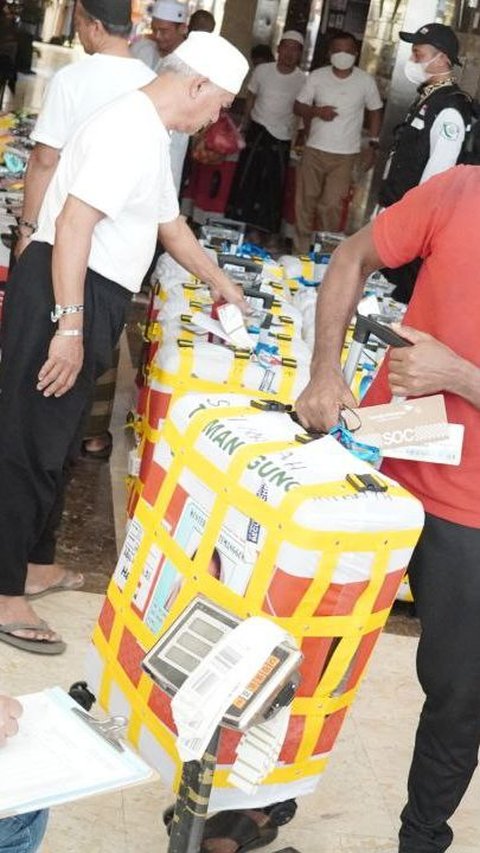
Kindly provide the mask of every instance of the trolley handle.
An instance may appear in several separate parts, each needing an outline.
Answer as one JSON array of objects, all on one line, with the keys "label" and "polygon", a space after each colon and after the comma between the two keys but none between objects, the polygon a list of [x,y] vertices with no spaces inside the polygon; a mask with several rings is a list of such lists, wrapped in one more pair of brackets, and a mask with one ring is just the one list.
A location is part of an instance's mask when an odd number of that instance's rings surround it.
[{"label": "trolley handle", "polygon": [[403,347],[412,346],[411,342],[406,339],[392,329],[390,325],[380,321],[371,316],[365,316],[357,314],[356,324],[353,335],[353,340],[365,346],[372,334],[389,346],[398,347]]},{"label": "trolley handle", "polygon": [[356,323],[353,334],[353,338],[343,370],[345,380],[348,385],[351,386],[364,347],[372,334],[373,334],[388,346],[401,347],[411,346],[411,343],[397,333],[387,324],[375,319],[371,316],[364,316],[357,313],[356,318]]},{"label": "trolley handle", "polygon": [[237,267],[243,272],[260,274],[262,271],[262,265],[252,260],[231,254],[224,254],[222,253],[218,255],[218,261],[219,267],[223,269],[226,266],[230,268]]}]

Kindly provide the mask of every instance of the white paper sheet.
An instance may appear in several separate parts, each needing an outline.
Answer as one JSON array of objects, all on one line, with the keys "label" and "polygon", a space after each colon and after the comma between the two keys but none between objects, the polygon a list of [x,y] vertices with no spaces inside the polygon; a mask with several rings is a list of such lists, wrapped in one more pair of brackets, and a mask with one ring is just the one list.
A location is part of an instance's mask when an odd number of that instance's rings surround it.
[{"label": "white paper sheet", "polygon": [[18,697],[24,710],[19,722],[19,733],[8,741],[6,746],[0,749],[0,816],[31,811],[144,781],[152,777],[150,767],[127,746],[122,753],[116,750],[71,711],[78,706],[61,688],[55,687],[41,692]]}]

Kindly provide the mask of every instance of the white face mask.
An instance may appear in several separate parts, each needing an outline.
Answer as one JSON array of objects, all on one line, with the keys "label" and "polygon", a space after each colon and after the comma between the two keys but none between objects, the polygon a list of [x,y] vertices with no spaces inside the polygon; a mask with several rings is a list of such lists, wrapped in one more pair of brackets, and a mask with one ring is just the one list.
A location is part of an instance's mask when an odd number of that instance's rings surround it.
[{"label": "white face mask", "polygon": [[339,70],[348,70],[353,67],[356,57],[349,53],[340,51],[331,55],[330,59],[331,65],[335,68]]},{"label": "white face mask", "polygon": [[432,62],[438,57],[438,52],[436,55],[426,62],[416,62],[410,59],[404,64],[404,72],[407,79],[414,84],[418,86],[426,82],[431,75],[426,71],[431,62]]}]

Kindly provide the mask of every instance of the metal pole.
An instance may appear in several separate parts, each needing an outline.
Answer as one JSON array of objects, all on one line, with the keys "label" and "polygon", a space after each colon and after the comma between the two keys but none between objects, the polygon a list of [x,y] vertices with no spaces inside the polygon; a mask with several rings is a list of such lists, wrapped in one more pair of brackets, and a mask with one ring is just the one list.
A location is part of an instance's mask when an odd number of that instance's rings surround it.
[{"label": "metal pole", "polygon": [[220,734],[220,726],[215,732],[201,760],[188,762],[183,765],[183,770],[172,823],[168,853],[199,853],[202,841],[215,768],[217,752]]}]

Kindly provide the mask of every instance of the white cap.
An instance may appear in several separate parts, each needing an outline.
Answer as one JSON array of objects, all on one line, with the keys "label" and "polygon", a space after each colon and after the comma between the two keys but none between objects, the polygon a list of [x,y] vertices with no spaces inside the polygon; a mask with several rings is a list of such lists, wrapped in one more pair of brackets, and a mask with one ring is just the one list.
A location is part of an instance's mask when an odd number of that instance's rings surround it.
[{"label": "white cap", "polygon": [[296,41],[298,43],[303,46],[304,44],[304,38],[302,34],[297,31],[293,30],[289,30],[282,33],[281,41],[286,40]]},{"label": "white cap", "polygon": [[221,88],[233,94],[237,94],[249,69],[248,62],[240,51],[224,38],[218,35],[201,31],[192,31],[188,37],[174,52],[176,56],[197,72]]},{"label": "white cap", "polygon": [[178,23],[186,23],[188,9],[186,3],[178,2],[175,0],[157,0],[154,5],[152,13],[152,17],[161,20]]}]

